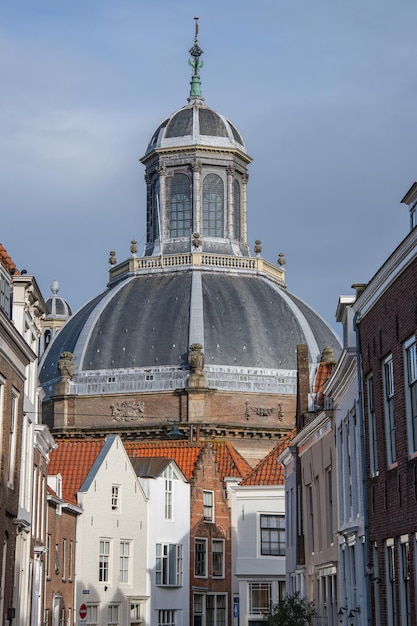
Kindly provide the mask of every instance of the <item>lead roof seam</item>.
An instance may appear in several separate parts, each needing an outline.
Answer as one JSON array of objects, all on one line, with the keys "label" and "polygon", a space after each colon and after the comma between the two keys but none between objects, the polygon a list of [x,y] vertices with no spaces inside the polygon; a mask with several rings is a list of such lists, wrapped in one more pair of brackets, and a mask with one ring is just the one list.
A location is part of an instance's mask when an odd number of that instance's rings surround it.
[{"label": "lead roof seam", "polygon": [[94,307],[83,327],[74,348],[74,357],[75,373],[78,373],[83,370],[82,366],[86,351],[89,345],[92,332],[99,317],[108,304],[119,291],[135,278],[133,276],[127,280],[122,281],[119,285],[110,290],[110,292],[102,299],[98,305]]},{"label": "lead roof seam", "polygon": [[192,274],[190,308],[189,333],[189,344],[198,343],[202,345],[204,350],[204,310],[202,284],[202,276],[200,271],[194,271]]},{"label": "lead roof seam", "polygon": [[[283,299],[291,310],[297,321],[300,325],[305,337],[309,352],[311,362],[318,363],[321,355],[318,345],[306,318],[297,306],[285,292],[270,281],[261,276],[262,280],[270,285]],[[313,383],[315,372],[315,367],[310,367],[310,383]]]}]

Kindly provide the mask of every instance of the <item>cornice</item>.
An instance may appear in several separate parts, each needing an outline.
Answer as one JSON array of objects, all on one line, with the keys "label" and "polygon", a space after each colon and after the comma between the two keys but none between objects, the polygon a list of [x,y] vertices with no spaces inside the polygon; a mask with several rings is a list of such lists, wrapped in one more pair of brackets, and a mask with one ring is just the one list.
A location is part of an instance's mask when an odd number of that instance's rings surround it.
[{"label": "cornice", "polygon": [[366,287],[358,297],[352,308],[354,312],[358,314],[358,322],[369,312],[378,300],[392,284],[396,281],[399,276],[417,257],[417,228],[414,228],[399,245],[380,268],[370,281]]}]

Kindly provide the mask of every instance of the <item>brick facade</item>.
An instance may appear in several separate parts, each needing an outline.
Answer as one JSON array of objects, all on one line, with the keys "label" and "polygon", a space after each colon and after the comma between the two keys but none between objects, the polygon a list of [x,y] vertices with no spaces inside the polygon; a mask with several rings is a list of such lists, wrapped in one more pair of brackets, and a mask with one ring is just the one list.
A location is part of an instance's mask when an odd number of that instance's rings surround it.
[{"label": "brick facade", "polygon": [[[417,259],[414,259],[388,286],[376,302],[359,321],[364,388],[365,437],[366,443],[366,467],[368,498],[369,540],[370,549],[369,562],[376,582],[371,587],[373,611],[373,624],[386,625],[416,623],[416,571],[417,561],[415,552],[417,524],[417,455],[409,453],[407,438],[406,392],[404,356],[404,344],[417,330],[417,295],[416,291]],[[388,355],[392,355],[394,379],[394,402],[396,457],[393,463],[388,459],[384,393],[384,361]],[[371,465],[370,453],[372,433],[370,429],[369,389],[366,382],[373,376],[373,396],[376,421],[375,438],[378,460],[377,469]],[[396,612],[398,621],[390,622],[388,613]],[[393,557],[394,571],[389,571],[389,554]],[[406,622],[406,612],[415,617],[413,622]],[[406,600],[404,594],[409,596]]]}]

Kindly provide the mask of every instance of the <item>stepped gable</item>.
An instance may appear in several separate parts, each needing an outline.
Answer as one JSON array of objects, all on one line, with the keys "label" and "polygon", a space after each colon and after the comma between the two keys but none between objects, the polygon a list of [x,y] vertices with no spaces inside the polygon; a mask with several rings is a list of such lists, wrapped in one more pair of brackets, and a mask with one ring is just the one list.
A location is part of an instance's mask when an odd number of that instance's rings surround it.
[{"label": "stepped gable", "polygon": [[285,480],[283,467],[278,461],[278,457],[284,449],[288,447],[296,433],[294,428],[289,434],[282,438],[265,458],[259,462],[257,466],[244,479],[240,484],[243,486],[268,485],[284,485]]},{"label": "stepped gable", "polygon": [[54,475],[61,474],[62,478],[62,498],[70,503],[77,504],[77,494],[97,458],[104,446],[105,440],[82,440],[60,441],[57,448],[51,452],[48,470],[49,475]]}]

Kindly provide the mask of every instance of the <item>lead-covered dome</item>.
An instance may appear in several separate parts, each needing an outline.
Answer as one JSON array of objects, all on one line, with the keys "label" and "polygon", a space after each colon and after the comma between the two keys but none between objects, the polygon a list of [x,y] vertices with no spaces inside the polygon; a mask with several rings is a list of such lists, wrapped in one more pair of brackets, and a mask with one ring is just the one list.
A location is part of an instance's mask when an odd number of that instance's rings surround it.
[{"label": "lead-covered dome", "polygon": [[196,425],[209,436],[227,433],[234,437],[244,436],[251,429],[261,438],[279,437],[279,429],[292,429],[296,408],[297,378],[297,345],[308,345],[311,388],[324,349],[331,347],[336,358],[340,352],[340,343],[334,332],[310,307],[287,290],[283,254],[275,266],[262,258],[260,241],[255,244],[255,256],[251,256],[247,236],[247,168],[251,161],[239,132],[225,117],[204,105],[199,76],[201,50],[196,39],[191,50],[193,72],[188,104],[165,120],[153,134],[142,161],[146,170],[146,242],[143,256],[137,256],[137,241],[131,241],[131,257],[118,264],[115,251],[111,252],[108,287],[79,310],[56,335],[41,361],[40,380],[45,392],[44,416],[55,432],[120,428],[149,437],[170,420],[189,424],[191,438]]},{"label": "lead-covered dome", "polygon": [[159,125],[153,134],[147,147],[146,154],[155,149],[163,148],[167,149],[193,145],[206,146],[210,148],[219,148],[240,150],[246,153],[246,149],[241,135],[233,124],[220,114],[204,105],[201,100],[194,98],[190,104],[177,111]]}]

